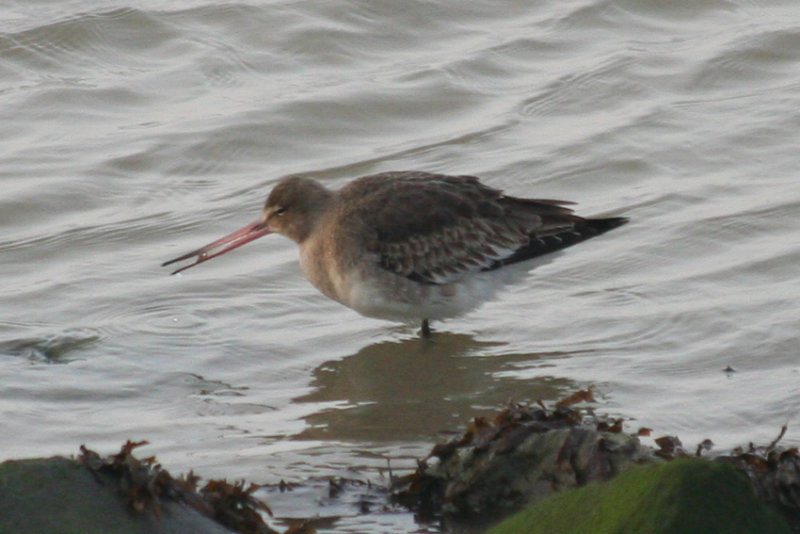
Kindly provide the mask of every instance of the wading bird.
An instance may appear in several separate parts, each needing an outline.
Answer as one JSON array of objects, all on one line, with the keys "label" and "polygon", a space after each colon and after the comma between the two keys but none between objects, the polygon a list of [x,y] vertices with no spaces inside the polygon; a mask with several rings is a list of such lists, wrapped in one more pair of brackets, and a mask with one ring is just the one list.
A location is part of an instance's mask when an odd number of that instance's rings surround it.
[{"label": "wading bird", "polygon": [[399,171],[361,177],[334,192],[312,179],[296,176],[285,177],[270,193],[261,216],[254,222],[214,242],[162,264],[167,265],[192,258],[196,261],[173,271],[173,275],[270,233],[282,234],[299,244],[301,269],[310,281],[324,294],[366,316],[402,322],[421,321],[421,336],[430,337],[429,321],[457,317],[482,305],[504,281],[502,273],[510,265],[559,250],[603,233],[628,222],[622,217],[590,219],[574,215],[567,201],[510,197],[470,176],[452,176],[414,171]]}]

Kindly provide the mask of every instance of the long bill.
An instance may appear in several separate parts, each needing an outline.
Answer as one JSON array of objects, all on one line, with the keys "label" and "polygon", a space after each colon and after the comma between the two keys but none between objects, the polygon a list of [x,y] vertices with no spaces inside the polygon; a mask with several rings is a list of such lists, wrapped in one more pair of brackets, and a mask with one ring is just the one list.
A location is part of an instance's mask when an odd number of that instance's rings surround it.
[{"label": "long bill", "polygon": [[162,266],[166,266],[181,261],[196,257],[194,263],[181,267],[171,273],[173,275],[241,246],[251,241],[268,234],[272,233],[264,221],[258,220],[236,231],[205,246],[163,263]]}]

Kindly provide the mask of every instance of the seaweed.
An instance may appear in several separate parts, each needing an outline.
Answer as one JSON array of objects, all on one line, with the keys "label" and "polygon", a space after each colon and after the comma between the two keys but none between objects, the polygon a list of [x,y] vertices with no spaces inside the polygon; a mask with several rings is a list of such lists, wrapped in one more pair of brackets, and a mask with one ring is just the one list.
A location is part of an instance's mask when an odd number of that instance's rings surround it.
[{"label": "seaweed", "polygon": [[270,508],[251,494],[261,486],[250,484],[246,489],[244,481],[229,483],[224,480],[210,480],[203,488],[198,490],[199,477],[192,472],[185,476],[174,477],[159,464],[154,456],[137,458],[132,454],[132,450],[149,443],[145,441],[129,441],[122,445],[118,453],[103,457],[81,444],[78,461],[92,472],[102,482],[109,479],[116,481],[118,492],[125,503],[137,513],[144,513],[148,510],[158,518],[162,514],[163,502],[168,501],[186,504],[202,514],[242,534],[278,534],[262,520],[259,510],[272,515]]}]

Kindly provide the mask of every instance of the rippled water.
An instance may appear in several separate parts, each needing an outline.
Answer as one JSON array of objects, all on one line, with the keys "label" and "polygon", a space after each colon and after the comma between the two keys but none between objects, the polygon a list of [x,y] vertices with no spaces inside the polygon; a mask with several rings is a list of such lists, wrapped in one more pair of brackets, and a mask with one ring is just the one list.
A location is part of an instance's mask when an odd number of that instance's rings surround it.
[{"label": "rippled water", "polygon": [[[388,456],[396,472],[412,466],[442,431],[457,429],[472,415],[493,410],[507,400],[554,399],[576,388],[595,385],[600,410],[630,419],[628,427],[679,435],[688,446],[710,436],[722,449],[753,440],[770,441],[788,421],[788,442],[799,443],[800,365],[798,346],[800,282],[800,4],[792,1],[625,1],[499,2],[387,1],[139,2],[11,0],[0,7],[0,447],[1,458],[74,453],[82,442],[108,453],[126,439],[144,439],[169,469],[264,482],[302,481],[336,474],[380,481]],[[632,224],[560,254],[471,316],[439,325],[433,345],[416,339],[413,329],[361,317],[318,294],[299,273],[294,244],[274,236],[174,278],[159,263],[231,231],[256,217],[267,191],[283,174],[304,172],[336,188],[359,175],[400,168],[477,175],[515,195],[575,199],[581,214],[626,214]],[[345,514],[330,530],[399,532],[428,528],[401,511],[359,517],[357,509],[283,504],[277,515]]]}]

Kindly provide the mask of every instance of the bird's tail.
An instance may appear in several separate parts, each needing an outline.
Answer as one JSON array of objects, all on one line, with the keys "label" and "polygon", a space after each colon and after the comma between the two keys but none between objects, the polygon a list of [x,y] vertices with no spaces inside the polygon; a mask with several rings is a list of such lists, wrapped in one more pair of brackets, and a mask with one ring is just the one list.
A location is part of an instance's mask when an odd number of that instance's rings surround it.
[{"label": "bird's tail", "polygon": [[[625,217],[611,217],[613,218],[593,219],[584,219],[583,224],[589,227],[596,233],[593,235],[598,235],[623,225],[630,221]],[[593,236],[587,236],[588,238]]]},{"label": "bird's tail", "polygon": [[587,219],[575,217],[574,226],[563,231],[539,236],[531,234],[529,243],[519,249],[513,254],[491,266],[489,270],[505,265],[538,257],[573,245],[604,233],[627,223],[630,219],[623,217],[618,217],[594,219]]}]

